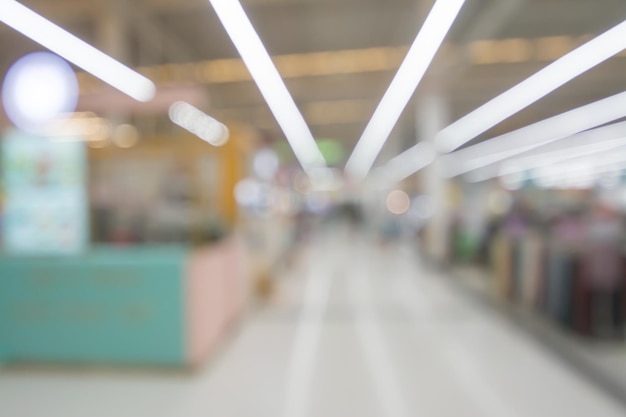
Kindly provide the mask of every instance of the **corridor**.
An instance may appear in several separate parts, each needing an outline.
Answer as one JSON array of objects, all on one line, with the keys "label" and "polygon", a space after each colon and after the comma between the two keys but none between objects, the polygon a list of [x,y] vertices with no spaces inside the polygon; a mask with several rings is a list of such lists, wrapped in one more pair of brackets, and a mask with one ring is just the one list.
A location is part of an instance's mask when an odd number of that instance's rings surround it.
[{"label": "corridor", "polygon": [[255,308],[242,326],[204,368],[193,372],[133,370],[7,368],[0,375],[0,417],[76,416],[181,417],[209,416],[360,417],[454,416],[485,417],[603,417],[622,416],[625,410],[526,335],[458,290],[453,281],[421,267],[416,247],[400,242],[384,244],[365,234],[342,229],[318,234],[299,251],[295,265],[278,278],[278,291],[272,305]]}]

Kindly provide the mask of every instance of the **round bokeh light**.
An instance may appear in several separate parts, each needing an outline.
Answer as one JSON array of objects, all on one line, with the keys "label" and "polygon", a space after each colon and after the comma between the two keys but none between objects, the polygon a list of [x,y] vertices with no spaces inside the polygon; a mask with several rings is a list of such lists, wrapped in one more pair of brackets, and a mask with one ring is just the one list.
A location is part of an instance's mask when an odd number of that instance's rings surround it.
[{"label": "round bokeh light", "polygon": [[36,52],[24,56],[13,64],[5,77],[2,90],[2,98],[5,110],[10,120],[20,129],[31,132],[42,133],[49,127],[50,123],[74,111],[78,101],[79,88],[76,76],[70,65],[64,60],[58,56],[47,52]]},{"label": "round bokeh light", "polygon": [[410,199],[408,195],[404,191],[400,190],[394,190],[389,193],[386,200],[386,206],[389,212],[393,214],[399,215],[405,213],[409,210],[410,206]]},{"label": "round bokeh light", "polygon": [[260,178],[264,180],[268,181],[272,180],[278,171],[280,167],[280,162],[277,154],[273,150],[269,149],[263,149],[258,152],[254,157],[253,162],[253,166],[255,174]]}]

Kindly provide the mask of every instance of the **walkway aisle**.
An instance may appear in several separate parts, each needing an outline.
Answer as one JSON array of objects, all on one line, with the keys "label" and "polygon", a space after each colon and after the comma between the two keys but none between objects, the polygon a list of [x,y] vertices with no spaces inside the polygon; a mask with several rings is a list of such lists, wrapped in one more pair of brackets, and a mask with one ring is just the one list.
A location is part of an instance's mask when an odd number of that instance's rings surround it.
[{"label": "walkway aisle", "polygon": [[194,374],[172,374],[118,373],[18,371],[0,372],[0,416],[5,417],[196,417],[460,417],[619,417],[626,413],[607,397],[506,322],[490,315],[438,275],[423,271],[411,247],[404,245],[382,247],[342,229],[325,235],[320,235],[304,252],[300,263],[285,278],[279,303],[252,316],[232,343],[203,370]]},{"label": "walkway aisle", "polygon": [[351,415],[396,417],[413,416],[539,417],[569,416],[622,416],[624,411],[578,375],[500,318],[492,316],[436,274],[426,272],[420,266],[414,249],[407,245],[381,247],[358,236],[336,234],[333,242],[343,250],[328,245],[325,257],[312,254],[309,263],[318,264],[341,253],[335,272],[314,372],[309,412],[298,416],[318,417]]}]

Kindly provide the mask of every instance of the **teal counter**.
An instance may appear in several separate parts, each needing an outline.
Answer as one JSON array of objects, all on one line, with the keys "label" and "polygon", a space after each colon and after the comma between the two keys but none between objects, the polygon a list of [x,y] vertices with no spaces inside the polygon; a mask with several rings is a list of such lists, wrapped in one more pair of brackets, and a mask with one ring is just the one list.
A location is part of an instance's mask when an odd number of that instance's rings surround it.
[{"label": "teal counter", "polygon": [[[223,309],[234,310],[231,304],[237,297],[226,299],[237,279],[237,248],[232,241],[213,247],[194,252],[184,247],[146,247],[129,249],[98,247],[80,256],[64,257],[0,257],[0,360],[7,362],[15,361],[75,363],[99,363],[168,366],[186,364],[198,359],[216,340],[216,332],[222,328],[226,319]],[[203,327],[213,326],[216,330],[210,334]]]}]

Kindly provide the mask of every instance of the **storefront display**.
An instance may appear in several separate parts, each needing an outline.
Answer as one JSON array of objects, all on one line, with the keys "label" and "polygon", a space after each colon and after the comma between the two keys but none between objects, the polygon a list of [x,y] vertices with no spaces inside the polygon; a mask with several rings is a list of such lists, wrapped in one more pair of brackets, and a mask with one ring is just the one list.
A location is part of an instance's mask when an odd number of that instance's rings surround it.
[{"label": "storefront display", "polygon": [[[538,314],[561,327],[584,336],[601,339],[620,340],[624,338],[626,271],[626,242],[623,238],[626,225],[625,208],[622,201],[623,189],[617,182],[611,193],[601,187],[582,190],[548,190],[530,186],[510,193],[511,205],[503,212],[484,211],[484,217],[495,216],[482,233],[482,245],[488,252],[484,258],[493,278],[492,291],[501,299]],[[462,230],[456,232],[457,239],[467,228],[466,224],[460,223]],[[467,187],[475,192],[476,185]],[[491,193],[503,191],[491,189]]]},{"label": "storefront display", "polygon": [[232,190],[243,174],[247,152],[238,145],[247,138],[234,128],[232,140],[218,149],[191,137],[141,138],[131,149],[111,143],[104,147],[88,147],[82,138],[40,137],[15,131],[5,134],[1,146],[0,208],[3,247],[0,253],[0,362],[24,362],[172,366],[198,365],[225,338],[225,333],[245,307],[247,264],[246,249],[233,230],[238,215]]}]

